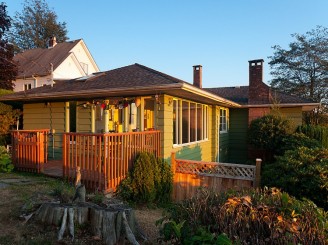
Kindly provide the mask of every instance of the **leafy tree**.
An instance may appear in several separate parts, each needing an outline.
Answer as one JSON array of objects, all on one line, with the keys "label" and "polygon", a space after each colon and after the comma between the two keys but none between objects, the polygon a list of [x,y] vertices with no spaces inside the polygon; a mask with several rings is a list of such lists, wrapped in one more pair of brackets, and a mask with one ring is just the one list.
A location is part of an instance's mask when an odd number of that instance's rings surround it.
[{"label": "leafy tree", "polygon": [[[318,102],[322,102],[324,111],[317,110],[317,114],[327,111],[328,99],[328,29],[319,25],[316,28],[303,34],[291,34],[296,40],[290,43],[288,49],[285,49],[278,45],[273,46],[274,52],[273,56],[269,56],[270,61],[269,64],[272,70],[271,74],[274,78],[271,82],[272,86],[282,91]],[[313,122],[313,118],[309,120]]]},{"label": "leafy tree", "polygon": [[48,42],[51,37],[56,37],[58,42],[63,42],[68,39],[67,35],[66,22],[57,22],[57,15],[53,10],[49,9],[48,3],[44,0],[25,0],[24,7],[21,13],[16,12],[13,22],[13,26],[14,28],[11,34],[11,39],[18,51],[36,48],[45,48],[48,46]]},{"label": "leafy tree", "polygon": [[[21,115],[20,110],[16,109],[13,109],[13,107],[9,105],[2,103],[0,103],[0,146],[5,145],[9,142],[10,138],[9,131],[10,130],[12,126],[16,124],[19,117]],[[3,95],[10,93],[14,93],[11,91],[0,89],[0,96]]]},{"label": "leafy tree", "polygon": [[12,45],[7,42],[9,41],[5,38],[5,34],[9,31],[9,29],[11,26],[11,19],[7,14],[6,8],[7,6],[3,3],[1,3],[0,6],[0,89],[14,90],[13,89],[13,82],[12,82],[15,78],[17,74],[17,65],[13,62],[14,50]]}]

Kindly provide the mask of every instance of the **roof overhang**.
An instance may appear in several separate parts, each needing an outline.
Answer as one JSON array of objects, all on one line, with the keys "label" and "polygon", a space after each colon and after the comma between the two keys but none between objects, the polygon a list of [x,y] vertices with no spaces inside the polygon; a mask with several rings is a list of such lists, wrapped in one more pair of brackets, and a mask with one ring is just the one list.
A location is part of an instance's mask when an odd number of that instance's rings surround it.
[{"label": "roof overhang", "polygon": [[15,81],[19,79],[29,80],[34,79],[37,77],[45,77],[50,75],[52,73],[45,73],[41,74],[34,74],[20,75],[15,78]]},{"label": "roof overhang", "polygon": [[50,91],[31,94],[26,94],[22,92],[14,94],[5,98],[0,97],[0,101],[17,101],[28,102],[64,100],[93,99],[97,98],[112,97],[145,96],[157,94],[167,94],[175,97],[191,99],[197,102],[215,105],[220,105],[230,107],[240,107],[240,105],[236,103],[213,94],[204,90],[185,83],[177,83],[168,85],[144,86],[119,88],[97,89],[90,90],[70,91],[56,91],[52,92]]},{"label": "roof overhang", "polygon": [[274,106],[283,108],[302,107],[302,111],[310,111],[319,106],[320,106],[320,103],[288,103],[284,104],[278,104],[276,105],[272,104],[268,104],[250,105],[241,105],[241,108],[263,108],[274,107]]}]

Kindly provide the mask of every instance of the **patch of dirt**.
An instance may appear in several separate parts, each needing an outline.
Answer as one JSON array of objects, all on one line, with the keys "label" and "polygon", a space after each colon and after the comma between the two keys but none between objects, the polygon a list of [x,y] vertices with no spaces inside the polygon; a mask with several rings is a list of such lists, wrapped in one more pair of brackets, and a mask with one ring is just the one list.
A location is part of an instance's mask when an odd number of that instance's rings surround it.
[{"label": "patch of dirt", "polygon": [[[6,176],[0,175],[0,182],[7,184],[0,189],[0,245],[27,244],[85,244],[103,244],[103,242],[94,238],[89,232],[89,227],[85,226],[75,228],[75,239],[73,242],[66,236],[61,242],[57,242],[57,235],[59,228],[57,227],[42,225],[38,224],[34,221],[33,217],[27,222],[22,218],[22,214],[27,215],[36,210],[42,202],[57,201],[54,197],[50,195],[54,182],[61,180],[47,179],[40,179],[32,177],[27,178],[21,181],[25,177],[15,173]],[[148,240],[140,240],[140,244],[158,244],[157,239],[159,236],[158,228],[155,223],[162,217],[163,209],[134,208],[136,219],[138,226]],[[15,181],[12,179],[18,179]]]},{"label": "patch of dirt", "polygon": [[156,244],[157,242],[157,238],[159,238],[159,231],[157,226],[156,225],[156,221],[160,219],[162,217],[163,209],[153,209],[144,208],[140,209],[135,209],[136,220],[137,220],[139,227],[144,234],[148,240],[149,244]]}]

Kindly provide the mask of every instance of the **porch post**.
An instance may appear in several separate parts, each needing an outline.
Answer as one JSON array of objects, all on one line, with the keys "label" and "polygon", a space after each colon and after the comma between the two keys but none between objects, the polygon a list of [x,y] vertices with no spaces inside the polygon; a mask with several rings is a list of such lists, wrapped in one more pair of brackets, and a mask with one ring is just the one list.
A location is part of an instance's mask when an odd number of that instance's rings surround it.
[{"label": "porch post", "polygon": [[91,107],[91,133],[95,133],[95,107],[93,104]]},{"label": "porch post", "polygon": [[69,102],[65,102],[65,132],[70,132],[70,109]]},{"label": "porch post", "polygon": [[109,124],[108,126],[109,120],[109,110],[105,109],[107,110],[104,110],[104,133],[108,133],[109,131]]},{"label": "porch post", "polygon": [[140,109],[140,122],[139,120],[140,126],[140,131],[144,131],[144,110],[145,102],[144,98],[141,98]]}]

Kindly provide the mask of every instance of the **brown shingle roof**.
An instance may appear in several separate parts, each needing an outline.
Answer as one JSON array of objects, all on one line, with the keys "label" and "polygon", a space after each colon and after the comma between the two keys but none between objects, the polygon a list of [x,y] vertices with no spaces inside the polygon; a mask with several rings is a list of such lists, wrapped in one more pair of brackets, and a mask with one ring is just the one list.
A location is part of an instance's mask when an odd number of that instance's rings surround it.
[{"label": "brown shingle roof", "polygon": [[59,43],[52,48],[47,49],[43,48],[31,49],[18,54],[14,56],[14,61],[18,62],[18,73],[17,78],[32,77],[30,76],[35,75],[42,76],[50,74],[50,63],[52,63],[55,70],[69,54],[69,52],[81,39],[74,41]]},{"label": "brown shingle roof", "polygon": [[[172,85],[176,87],[180,87],[186,82],[139,64],[131,65],[103,72],[96,73],[90,76],[69,80],[61,80],[55,81],[54,87],[48,86],[40,87],[25,91],[18,92],[7,96],[1,97],[1,100],[11,100],[15,98],[21,100],[25,100],[22,98],[31,99],[38,97],[39,100],[41,97],[46,99],[48,95],[52,95],[56,94],[56,98],[60,98],[65,99],[65,95],[74,98],[74,93],[84,94],[88,94],[89,98],[99,96],[99,92],[104,91],[108,91],[108,92],[120,90],[124,95],[124,90],[135,91],[145,89],[145,88],[151,91],[152,88],[158,88]],[[152,93],[157,93],[154,89]]]},{"label": "brown shingle roof", "polygon": [[[249,86],[242,86],[238,87],[228,87],[210,88],[206,88],[204,89],[215,94],[219,96],[243,105],[250,105],[249,102]],[[295,104],[310,103],[314,103],[314,101],[287,94],[282,92],[270,89],[271,98],[270,99],[269,97],[267,101],[260,103],[263,104],[270,104],[274,103],[285,104]]]}]

